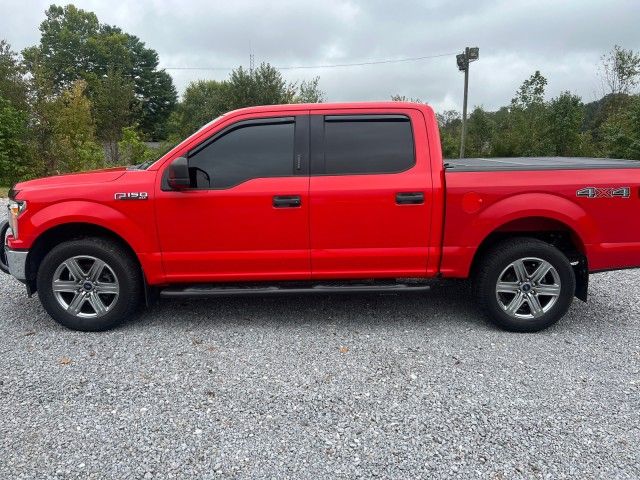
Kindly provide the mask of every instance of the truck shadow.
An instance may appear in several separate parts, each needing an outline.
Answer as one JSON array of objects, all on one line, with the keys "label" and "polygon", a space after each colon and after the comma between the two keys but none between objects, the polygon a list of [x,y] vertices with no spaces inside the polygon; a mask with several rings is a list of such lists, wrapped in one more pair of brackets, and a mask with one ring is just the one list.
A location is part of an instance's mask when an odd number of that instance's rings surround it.
[{"label": "truck shadow", "polygon": [[135,323],[166,319],[168,317],[175,321],[194,322],[210,322],[230,324],[254,325],[279,324],[284,325],[318,323],[363,324],[373,325],[392,322],[415,323],[450,321],[469,323],[482,323],[482,318],[474,309],[464,286],[436,287],[424,292],[362,293],[326,293],[234,296],[223,296],[208,298],[174,299],[161,299]]},{"label": "truck shadow", "polygon": [[[272,328],[293,328],[304,326],[334,325],[339,327],[381,330],[389,326],[448,331],[464,330],[493,331],[499,330],[488,322],[477,308],[467,286],[461,284],[439,285],[426,292],[315,294],[290,295],[237,296],[184,299],[162,299],[130,321],[126,322],[118,330],[142,330],[148,327],[185,330],[192,328],[206,329],[267,327]],[[591,323],[591,329],[607,329],[617,322],[617,313],[625,318],[629,306],[617,305],[615,299],[594,290],[587,304],[576,300],[565,317],[548,331],[555,332],[582,331],[585,322]],[[56,324],[44,311],[36,296],[28,300],[20,289],[21,285],[8,279],[9,285],[4,285],[11,294],[5,296],[7,310],[18,313],[5,321],[27,325],[26,329],[65,329]],[[606,319],[601,316],[604,311],[609,313]]]},{"label": "truck shadow", "polygon": [[[249,327],[270,326],[277,328],[285,328],[306,325],[334,324],[345,327],[372,328],[391,324],[418,327],[458,329],[496,330],[478,310],[466,284],[462,283],[435,287],[425,292],[373,293],[321,293],[297,295],[260,295],[186,299],[162,299],[131,324],[139,325],[151,323],[160,326],[169,322],[186,326],[205,325]],[[556,328],[565,328],[580,320],[583,302],[576,302],[573,308]]]}]

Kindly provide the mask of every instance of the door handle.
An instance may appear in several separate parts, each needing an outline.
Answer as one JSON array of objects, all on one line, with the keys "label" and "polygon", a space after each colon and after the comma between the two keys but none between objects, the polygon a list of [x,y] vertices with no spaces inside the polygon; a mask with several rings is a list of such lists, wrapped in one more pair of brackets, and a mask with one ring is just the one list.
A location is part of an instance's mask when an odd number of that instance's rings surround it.
[{"label": "door handle", "polygon": [[273,196],[273,207],[278,208],[295,208],[301,206],[301,196]]},{"label": "door handle", "polygon": [[396,194],[396,204],[400,205],[417,204],[424,204],[424,192],[400,192]]}]

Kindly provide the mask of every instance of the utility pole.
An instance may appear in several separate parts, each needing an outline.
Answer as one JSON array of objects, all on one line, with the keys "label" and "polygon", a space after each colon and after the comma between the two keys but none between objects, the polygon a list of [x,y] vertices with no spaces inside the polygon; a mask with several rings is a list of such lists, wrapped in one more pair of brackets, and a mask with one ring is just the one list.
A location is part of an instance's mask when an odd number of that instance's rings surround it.
[{"label": "utility pole", "polygon": [[250,40],[249,45],[250,49],[249,62],[249,69],[251,74],[253,74],[254,69],[255,65],[255,60],[252,48],[252,44]]},{"label": "utility pole", "polygon": [[461,135],[460,154],[460,158],[464,158],[465,148],[466,128],[467,110],[468,92],[469,70],[469,66],[471,62],[479,59],[479,47],[466,47],[464,52],[456,56],[457,65],[459,70],[464,72],[464,92],[463,107],[462,124]]}]

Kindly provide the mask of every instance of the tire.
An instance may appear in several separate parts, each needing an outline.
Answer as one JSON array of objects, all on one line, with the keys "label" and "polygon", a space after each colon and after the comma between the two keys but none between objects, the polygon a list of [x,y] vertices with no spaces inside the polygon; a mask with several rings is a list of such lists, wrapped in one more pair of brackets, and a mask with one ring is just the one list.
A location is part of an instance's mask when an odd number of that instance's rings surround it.
[{"label": "tire", "polygon": [[83,331],[103,331],[116,327],[133,315],[140,302],[142,291],[142,278],[139,266],[130,253],[115,242],[102,238],[92,237],[62,243],[53,248],[43,259],[38,270],[37,281],[38,294],[43,307],[55,321],[68,328]]},{"label": "tire", "polygon": [[6,240],[6,236],[8,235],[9,227],[8,220],[2,220],[0,223],[0,271],[1,271],[7,274],[10,274],[8,267],[7,257],[5,248]]},{"label": "tire", "polygon": [[476,269],[473,285],[477,302],[490,321],[504,329],[517,332],[534,332],[542,330],[554,324],[565,315],[571,304],[575,293],[575,274],[569,261],[563,253],[552,245],[533,238],[516,238],[501,242],[485,252]]}]

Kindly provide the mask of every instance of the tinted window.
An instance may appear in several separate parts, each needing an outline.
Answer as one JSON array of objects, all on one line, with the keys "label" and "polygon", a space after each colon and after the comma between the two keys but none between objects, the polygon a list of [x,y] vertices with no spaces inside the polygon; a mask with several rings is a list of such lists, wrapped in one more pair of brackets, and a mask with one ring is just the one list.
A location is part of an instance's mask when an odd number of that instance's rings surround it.
[{"label": "tinted window", "polygon": [[342,117],[338,116],[325,118],[325,140],[324,144],[325,158],[325,174],[334,174],[394,173],[406,170],[414,164],[414,150],[412,132],[409,118],[402,116],[371,115],[373,116]]},{"label": "tinted window", "polygon": [[293,118],[275,123],[246,125],[231,130],[216,139],[211,143],[194,151],[189,157],[189,164],[192,186],[199,188],[228,188],[254,178],[289,176],[293,174],[294,136],[294,125]]}]

